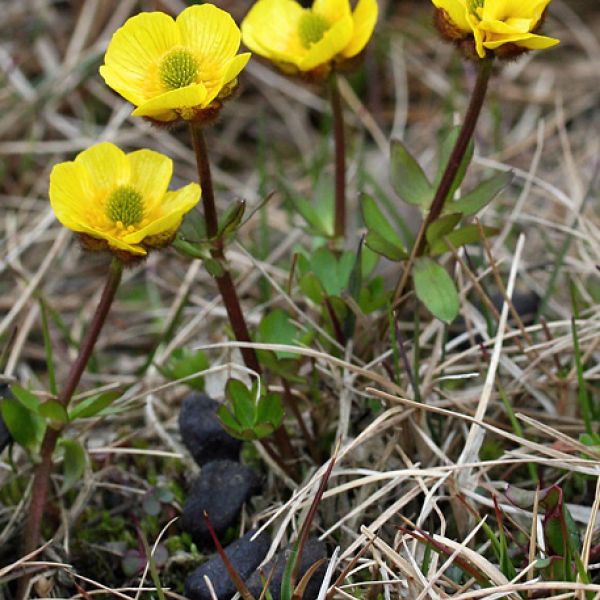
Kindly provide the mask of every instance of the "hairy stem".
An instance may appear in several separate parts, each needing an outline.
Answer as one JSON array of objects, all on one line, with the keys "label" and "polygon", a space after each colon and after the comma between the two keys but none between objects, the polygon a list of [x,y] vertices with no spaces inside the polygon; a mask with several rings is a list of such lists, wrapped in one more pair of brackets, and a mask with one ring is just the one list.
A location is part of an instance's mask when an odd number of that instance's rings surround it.
[{"label": "hairy stem", "polygon": [[330,97],[333,119],[335,150],[335,210],[334,233],[335,238],[344,238],[346,229],[346,176],[345,153],[345,137],[343,111],[337,76],[334,71],[331,76],[330,81]]},{"label": "hairy stem", "polygon": [[[117,258],[113,258],[104,288],[98,305],[87,332],[80,346],[78,355],[70,370],[58,400],[63,406],[67,408],[78,385],[103,327],[121,280],[123,268],[123,262]],[[48,425],[40,449],[41,460],[36,468],[32,488],[31,500],[28,511],[23,542],[23,556],[35,550],[39,542],[43,516],[46,506],[51,472],[53,464],[52,459],[61,431]],[[25,576],[21,579],[17,597],[24,598],[29,580],[29,576]]]},{"label": "hairy stem", "polygon": [[427,229],[441,214],[466,152],[475,130],[487,92],[488,85],[492,70],[493,58],[484,58],[479,61],[477,78],[463,124],[435,194],[429,211],[419,230],[408,262],[394,295],[394,305],[400,299],[406,287],[414,259],[422,254],[425,247]]}]

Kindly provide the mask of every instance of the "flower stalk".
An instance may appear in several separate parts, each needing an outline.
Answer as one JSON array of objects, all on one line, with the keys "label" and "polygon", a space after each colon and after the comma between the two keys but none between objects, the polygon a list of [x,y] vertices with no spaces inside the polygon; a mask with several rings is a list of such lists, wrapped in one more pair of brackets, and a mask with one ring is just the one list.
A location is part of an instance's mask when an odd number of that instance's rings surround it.
[{"label": "flower stalk", "polygon": [[[199,182],[202,188],[202,203],[205,219],[207,236],[211,243],[211,257],[221,266],[221,272],[215,279],[229,319],[236,340],[245,344],[252,342],[233,280],[226,264],[224,249],[224,241],[218,230],[218,220],[208,152],[201,122],[190,122],[192,141],[197,163]],[[279,427],[274,434],[274,438],[281,453],[281,457],[274,452],[267,440],[260,440],[263,446],[269,455],[288,475],[292,475],[287,464],[293,457],[293,450],[289,439],[283,427]],[[254,348],[242,344],[240,349],[245,365],[260,376],[263,372]]]},{"label": "flower stalk", "polygon": [[345,137],[343,111],[342,102],[339,87],[337,74],[333,71],[329,79],[330,93],[330,97],[333,119],[335,154],[335,208],[334,237],[344,239],[346,228],[346,171],[345,148]]},{"label": "flower stalk", "polygon": [[[63,407],[67,408],[80,381],[105,322],[111,306],[122,278],[123,263],[119,258],[113,257],[101,297],[85,337],[80,346],[78,354],[69,372],[63,388],[58,398]],[[62,430],[48,425],[40,449],[41,460],[36,468],[33,481],[30,504],[26,522],[23,543],[22,554],[26,555],[34,551],[39,542],[41,527],[47,500],[50,480],[53,464],[52,457]],[[21,578],[17,597],[24,599],[30,577],[26,575]]]},{"label": "flower stalk", "polygon": [[[199,123],[191,122],[190,127],[193,146],[196,158],[199,179],[202,190],[202,203],[205,219],[207,236],[211,243],[211,257],[219,263],[223,273],[216,277],[217,285],[225,307],[232,328],[237,341],[242,342],[251,342],[250,336],[235,287],[230,273],[225,264],[225,259],[223,239],[218,233],[218,220],[211,172],[207,149],[202,127]],[[241,347],[241,353],[246,366],[261,375],[261,368],[256,353],[253,348]]]},{"label": "flower stalk", "polygon": [[427,230],[432,223],[436,221],[442,212],[449,193],[472,138],[486,97],[493,64],[493,57],[487,57],[478,61],[478,73],[464,121],[449,159],[431,204],[430,209],[419,230],[407,265],[394,293],[394,306],[396,306],[406,287],[415,258],[422,255],[425,248]]}]

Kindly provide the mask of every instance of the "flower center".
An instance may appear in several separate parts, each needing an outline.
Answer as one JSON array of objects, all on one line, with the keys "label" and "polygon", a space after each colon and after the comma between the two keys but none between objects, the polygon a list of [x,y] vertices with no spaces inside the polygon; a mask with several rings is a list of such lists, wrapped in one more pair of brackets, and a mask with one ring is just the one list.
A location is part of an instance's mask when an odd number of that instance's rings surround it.
[{"label": "flower center", "polygon": [[142,195],[134,188],[130,186],[121,186],[114,191],[108,199],[106,206],[106,214],[109,219],[115,223],[122,223],[125,228],[136,224],[143,220],[143,202]]},{"label": "flower center", "polygon": [[196,79],[198,72],[198,64],[196,59],[190,51],[183,49],[179,49],[172,51],[162,59],[159,69],[159,73],[160,79],[164,86],[171,90],[178,89],[192,84]]},{"label": "flower center", "polygon": [[329,29],[330,25],[324,17],[309,11],[306,11],[300,19],[298,27],[298,33],[303,46],[307,48],[321,40],[328,29]]}]

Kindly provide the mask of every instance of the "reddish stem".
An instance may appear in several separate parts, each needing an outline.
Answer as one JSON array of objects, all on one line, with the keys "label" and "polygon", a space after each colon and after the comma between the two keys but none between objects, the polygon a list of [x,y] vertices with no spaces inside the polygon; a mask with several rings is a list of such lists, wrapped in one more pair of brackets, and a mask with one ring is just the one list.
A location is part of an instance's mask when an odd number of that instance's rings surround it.
[{"label": "reddish stem", "polygon": [[426,244],[426,233],[428,228],[441,214],[448,196],[475,130],[487,92],[488,85],[492,70],[493,58],[484,58],[479,61],[477,80],[473,89],[470,101],[463,124],[437,189],[429,211],[419,230],[410,256],[402,277],[397,284],[394,294],[394,307],[397,307],[398,302],[405,290],[415,258],[422,255]]},{"label": "reddish stem", "polygon": [[[218,217],[216,209],[215,198],[208,152],[201,123],[190,122],[190,128],[193,146],[196,158],[199,180],[202,190],[202,204],[204,211],[207,236],[212,243],[210,252],[213,259],[218,262],[223,274],[215,277],[236,341],[247,343],[252,342],[234,283],[226,264],[223,240],[218,231]],[[287,433],[283,427],[279,427],[274,433],[274,437],[283,459],[273,452],[266,440],[261,440],[263,446],[269,454],[288,475],[293,476],[285,461],[290,461],[293,457],[293,450]],[[245,364],[260,376],[262,371],[256,352],[253,348],[241,346],[240,351]]]}]

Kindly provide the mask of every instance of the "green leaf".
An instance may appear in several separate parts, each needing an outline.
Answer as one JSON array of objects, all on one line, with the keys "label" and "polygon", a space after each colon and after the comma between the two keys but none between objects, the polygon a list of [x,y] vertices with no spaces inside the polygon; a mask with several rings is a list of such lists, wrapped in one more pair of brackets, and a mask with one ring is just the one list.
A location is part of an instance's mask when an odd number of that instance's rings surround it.
[{"label": "green leaf", "polygon": [[225,404],[221,404],[217,410],[217,415],[221,423],[226,431],[235,437],[237,437],[242,429],[232,413]]},{"label": "green leaf", "polygon": [[246,202],[243,200],[237,200],[226,211],[219,221],[219,225],[217,237],[224,237],[234,232],[238,229],[244,215],[246,207]]},{"label": "green leaf", "polygon": [[327,218],[327,213],[332,211],[324,211],[322,206],[319,206],[322,212],[318,212],[314,206],[307,200],[296,194],[290,194],[290,197],[295,208],[310,227],[319,235],[326,237],[331,237],[333,234],[332,223],[331,218]]},{"label": "green leaf", "polygon": [[187,241],[179,232],[171,245],[181,254],[189,258],[206,260],[206,259],[210,258],[210,250],[208,244],[200,242],[194,242],[194,243]]},{"label": "green leaf", "polygon": [[292,600],[293,589],[292,588],[292,574],[297,560],[299,549],[299,538],[294,545],[289,555],[285,568],[281,583],[280,596],[281,600]]},{"label": "green leaf", "polygon": [[311,272],[308,272],[301,277],[299,283],[300,288],[304,295],[316,304],[320,304],[322,301],[324,293],[323,288],[319,280],[315,274]]},{"label": "green leaf", "polygon": [[268,394],[259,401],[257,409],[256,420],[259,423],[265,422],[271,424],[274,431],[281,423],[284,416],[284,411],[281,396],[278,394]]},{"label": "green leaf", "polygon": [[513,178],[512,173],[507,172],[503,173],[499,173],[482,182],[468,193],[464,195],[458,200],[446,204],[445,210],[452,212],[459,212],[468,217],[475,214],[490,202],[495,199],[504,188],[509,185]]},{"label": "green leaf", "polygon": [[210,257],[206,257],[203,261],[204,262],[204,266],[209,274],[214,278],[218,278],[224,275],[225,270],[223,266],[219,260],[214,259]]},{"label": "green leaf", "polygon": [[373,271],[377,265],[379,259],[379,255],[368,248],[365,245],[362,249],[361,258],[361,269],[363,277],[368,277]]},{"label": "green leaf", "polygon": [[24,448],[30,451],[34,450],[35,446],[41,440],[45,426],[44,421],[36,413],[31,411],[18,400],[11,398],[2,398],[0,401],[0,406],[2,417],[7,428],[13,439]]},{"label": "green leaf", "polygon": [[361,207],[363,216],[368,232],[365,243],[372,251],[382,255],[391,260],[400,261],[408,256],[401,239],[397,234],[391,225],[388,218],[381,212],[373,198],[363,193],[361,201]]},{"label": "green leaf", "polygon": [[[171,353],[169,359],[161,370],[164,375],[173,381],[185,378],[204,371],[209,368],[209,361],[205,352],[191,350],[187,348],[178,348]],[[185,383],[192,388],[200,391],[204,390],[204,378],[200,376],[189,380]]]},{"label": "green leaf", "polygon": [[195,208],[186,213],[179,228],[178,237],[179,237],[188,242],[195,243],[205,240],[206,234],[204,218],[199,207],[195,207]]},{"label": "green leaf", "polygon": [[459,213],[451,213],[453,214],[448,214],[441,217],[436,220],[429,225],[426,232],[426,239],[429,244],[451,232],[460,220],[462,215]]},{"label": "green leaf", "polygon": [[540,558],[535,561],[535,568],[539,570],[547,568],[551,564],[552,560],[551,558]]},{"label": "green leaf", "polygon": [[137,550],[133,549],[129,549],[122,558],[121,563],[121,568],[127,577],[132,577],[143,571],[146,565],[147,559]]},{"label": "green leaf", "polygon": [[367,283],[367,285],[361,289],[359,297],[359,305],[363,313],[368,314],[383,307],[388,301],[388,294],[385,288],[385,283],[383,277],[377,276]]},{"label": "green leaf", "polygon": [[[457,126],[452,129],[442,143],[440,150],[438,171],[435,183],[434,188],[437,189],[448,164],[451,155],[459,135],[461,127]],[[468,167],[473,157],[474,149],[474,141],[471,139],[453,182],[450,188],[446,201],[447,203],[453,198],[456,191],[461,184],[465,176]]]},{"label": "green leaf", "polygon": [[33,413],[37,413],[40,405],[40,401],[34,394],[27,390],[16,385],[14,385],[10,388],[13,394],[21,404]]},{"label": "green leaf", "polygon": [[161,503],[152,490],[144,495],[142,502],[142,507],[144,511],[147,515],[156,516],[160,515],[161,509]]},{"label": "green leaf", "polygon": [[544,531],[553,553],[563,557],[566,549],[565,540],[559,518],[550,518],[545,524]]},{"label": "green leaf", "polygon": [[576,555],[581,544],[581,541],[579,529],[572,516],[566,504],[563,504],[563,517],[566,528],[569,541],[569,546],[571,550],[571,555]]},{"label": "green leaf", "polygon": [[[295,325],[291,322],[288,314],[283,310],[278,308],[271,312],[262,319],[258,329],[258,340],[263,343],[292,345],[297,344],[298,336],[298,330]],[[296,354],[288,352],[274,351],[275,355],[280,359],[291,358],[297,358]]]},{"label": "green leaf", "polygon": [[225,430],[235,437],[248,441],[259,439],[271,435],[280,424],[283,419],[284,413],[281,398],[278,394],[268,394],[256,399],[256,385],[250,390],[239,380],[231,379],[227,382],[226,389],[227,395],[230,400],[231,409],[223,405],[217,410],[217,414]]},{"label": "green leaf", "polygon": [[314,252],[311,261],[311,267],[328,296],[329,295],[335,295],[339,294],[342,288],[339,283],[337,263],[335,256],[325,247],[321,247]]},{"label": "green leaf", "polygon": [[397,195],[406,203],[416,205],[424,208],[428,208],[433,198],[434,190],[424,172],[419,164],[400,140],[392,140],[391,145],[391,182]]},{"label": "green leaf", "polygon": [[231,378],[226,385],[226,391],[232,405],[234,415],[238,422],[244,427],[251,428],[255,421],[255,407],[256,401],[252,394],[241,381]]},{"label": "green leaf", "polygon": [[40,405],[39,410],[39,415],[49,420],[64,424],[69,423],[69,417],[65,408],[61,403],[55,400],[48,400]]},{"label": "green leaf", "polygon": [[65,492],[81,479],[85,470],[86,462],[86,452],[78,441],[62,438],[59,443],[63,450],[63,484],[61,488],[61,493]]},{"label": "green leaf", "polygon": [[390,243],[384,238],[374,231],[369,231],[365,239],[365,243],[368,248],[374,252],[392,261],[398,262],[407,258],[407,255],[405,251]]},{"label": "green leaf", "polygon": [[[435,240],[430,246],[429,251],[429,255],[439,255],[449,251],[449,247],[446,242],[446,238],[455,248],[481,241],[481,234],[478,226],[474,225],[468,225],[448,233],[443,238]],[[483,227],[484,234],[488,237],[498,233],[498,229],[490,227]]]},{"label": "green leaf", "polygon": [[80,418],[89,418],[95,416],[111,405],[115,400],[121,396],[121,393],[116,391],[110,391],[99,395],[90,397],[76,404],[69,412],[69,420],[73,421]]},{"label": "green leaf", "polygon": [[175,498],[174,493],[168,487],[162,486],[154,489],[154,494],[157,499],[162,503],[167,504],[172,502]]},{"label": "green leaf", "polygon": [[419,299],[435,317],[447,323],[451,323],[457,315],[460,307],[458,293],[454,283],[447,271],[431,259],[426,257],[419,257],[415,262],[413,269],[413,276],[416,294]]},{"label": "green leaf", "polygon": [[[361,239],[359,243],[353,267],[349,277],[347,292],[350,298],[358,302],[363,284],[362,262],[363,240]],[[343,334],[345,339],[351,339],[354,334],[356,322],[356,314],[351,310],[349,310],[342,327]]]}]

